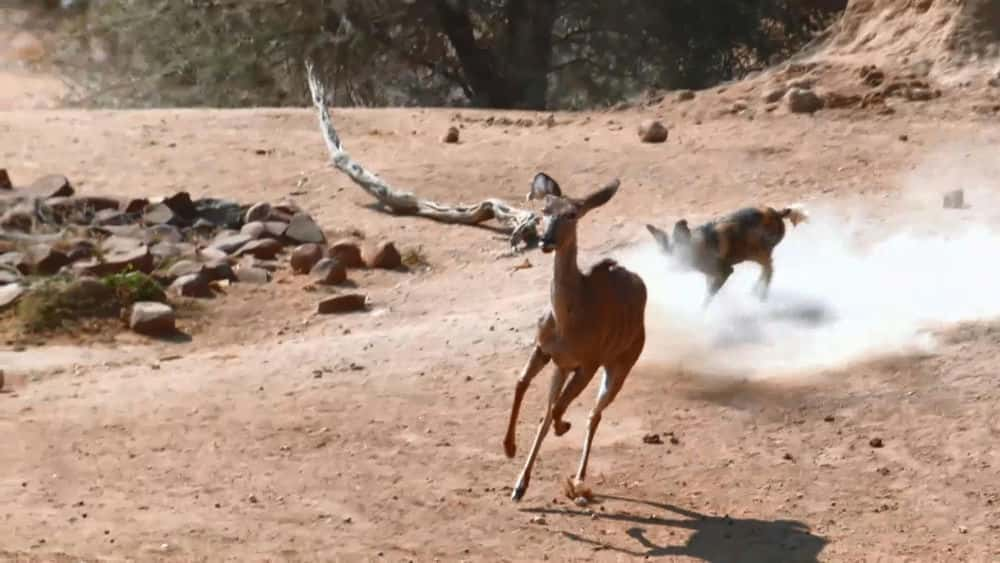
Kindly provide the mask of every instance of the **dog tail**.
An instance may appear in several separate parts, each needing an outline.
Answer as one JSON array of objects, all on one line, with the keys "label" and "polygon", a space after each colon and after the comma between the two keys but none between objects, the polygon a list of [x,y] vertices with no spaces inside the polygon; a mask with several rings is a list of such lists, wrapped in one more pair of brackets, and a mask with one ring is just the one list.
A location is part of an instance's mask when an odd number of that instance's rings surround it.
[{"label": "dog tail", "polygon": [[646,224],[646,228],[653,237],[662,250],[667,253],[671,253],[671,247],[668,234],[664,231],[650,224]]},{"label": "dog tail", "polygon": [[794,205],[781,210],[779,213],[782,219],[789,219],[793,226],[797,226],[798,224],[808,220],[808,215],[800,206]]}]

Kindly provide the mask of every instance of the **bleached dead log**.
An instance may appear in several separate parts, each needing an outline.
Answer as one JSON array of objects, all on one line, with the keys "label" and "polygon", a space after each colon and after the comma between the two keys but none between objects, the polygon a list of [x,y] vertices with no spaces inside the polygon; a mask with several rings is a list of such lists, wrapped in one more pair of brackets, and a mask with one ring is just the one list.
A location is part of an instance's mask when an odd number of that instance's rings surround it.
[{"label": "bleached dead log", "polygon": [[333,165],[394,214],[419,216],[450,224],[478,225],[494,218],[500,224],[504,233],[510,233],[510,244],[516,252],[522,242],[529,249],[537,245],[539,216],[533,211],[516,208],[499,199],[491,198],[474,205],[446,205],[423,199],[410,192],[397,190],[376,175],[353,160],[345,150],[334,126],[326,102],[325,87],[316,75],[312,63],[306,61],[306,71],[313,102],[318,114],[320,129],[326,143]]}]

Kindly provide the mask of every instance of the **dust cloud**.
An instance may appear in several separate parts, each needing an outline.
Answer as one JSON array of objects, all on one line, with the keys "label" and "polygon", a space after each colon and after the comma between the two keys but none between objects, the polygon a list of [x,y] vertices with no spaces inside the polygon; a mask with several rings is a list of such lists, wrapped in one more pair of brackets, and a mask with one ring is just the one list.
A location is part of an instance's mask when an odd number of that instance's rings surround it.
[{"label": "dust cloud", "polygon": [[[757,378],[800,375],[883,355],[932,351],[936,343],[931,331],[951,323],[1000,317],[1000,235],[995,214],[1000,208],[1000,169],[993,173],[995,154],[983,161],[975,150],[950,148],[941,152],[903,178],[906,189],[891,196],[891,210],[880,209],[878,215],[889,220],[863,216],[863,205],[808,203],[809,221],[793,229],[789,224],[785,238],[774,252],[775,273],[769,298],[762,303],[752,291],[760,270],[756,264],[742,263],[706,310],[700,308],[706,291],[704,275],[681,268],[650,241],[622,251],[616,259],[642,276],[650,293],[646,317],[648,338],[642,362],[673,367],[695,374]],[[942,209],[941,194],[954,187],[964,187],[971,208],[960,210]],[[666,218],[661,225],[669,232],[674,218]]]}]

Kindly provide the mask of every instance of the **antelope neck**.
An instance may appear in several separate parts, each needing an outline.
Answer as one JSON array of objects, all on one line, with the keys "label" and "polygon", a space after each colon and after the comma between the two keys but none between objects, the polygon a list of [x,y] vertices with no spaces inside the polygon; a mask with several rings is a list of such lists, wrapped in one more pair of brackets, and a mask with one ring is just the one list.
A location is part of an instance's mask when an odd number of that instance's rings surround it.
[{"label": "antelope neck", "polygon": [[564,324],[570,322],[574,315],[579,309],[580,292],[582,284],[582,275],[577,264],[577,246],[575,241],[571,244],[556,249],[553,264],[554,268],[550,296],[553,312],[556,318],[557,324]]}]

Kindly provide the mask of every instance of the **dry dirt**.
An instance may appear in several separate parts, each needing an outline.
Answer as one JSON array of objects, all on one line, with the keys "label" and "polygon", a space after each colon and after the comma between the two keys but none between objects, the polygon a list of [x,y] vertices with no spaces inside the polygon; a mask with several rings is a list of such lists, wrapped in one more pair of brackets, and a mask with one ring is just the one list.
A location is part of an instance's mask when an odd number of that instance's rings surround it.
[{"label": "dry dirt", "polygon": [[[18,561],[134,560],[139,561],[515,560],[824,561],[992,561],[1000,558],[1000,485],[997,481],[1000,395],[996,381],[1000,328],[987,322],[946,328],[934,353],[876,358],[817,373],[725,383],[663,363],[642,358],[596,435],[589,480],[601,502],[582,509],[563,499],[559,482],[575,469],[593,388],[570,410],[571,432],[547,439],[525,500],[515,505],[508,498],[543,406],[547,377],[537,378],[522,411],[516,460],[506,460],[500,446],[517,373],[529,353],[535,320],[545,307],[552,257],[530,252],[531,269],[512,271],[525,257],[496,259],[506,244],[491,231],[388,216],[370,208],[368,197],[329,167],[311,110],[42,111],[14,102],[0,113],[0,162],[17,182],[49,172],[64,172],[86,193],[156,195],[179,190],[249,201],[293,198],[330,229],[361,229],[370,240],[393,239],[402,247],[422,246],[432,268],[427,272],[354,274],[375,305],[371,313],[339,317],[314,317],[316,296],[290,275],[264,287],[241,288],[205,306],[210,320],[189,343],[154,344],[126,334],[108,343],[61,341],[50,346],[0,350],[7,385],[0,397],[0,559]],[[690,104],[670,102],[644,112],[556,114],[556,127],[485,126],[480,119],[502,113],[411,109],[334,111],[349,152],[388,179],[439,200],[522,199],[533,173],[544,169],[578,194],[616,175],[623,180],[619,195],[581,224],[581,259],[585,264],[647,237],[642,225],[687,216],[695,222],[742,205],[847,202],[864,206],[874,225],[908,220],[892,214],[903,176],[941,145],[972,141],[994,149],[1000,141],[995,119],[956,109],[965,102],[947,97],[928,103],[899,103],[897,113],[821,112],[814,117],[776,114],[719,115],[708,91]],[[636,143],[635,126],[651,115],[671,124],[670,140],[660,146]],[[464,122],[461,144],[443,145],[439,137],[455,121]],[[653,336],[646,349],[669,349],[671,341]],[[22,82],[10,73],[0,81],[0,93]],[[664,433],[662,446],[642,443],[650,432]]]}]

